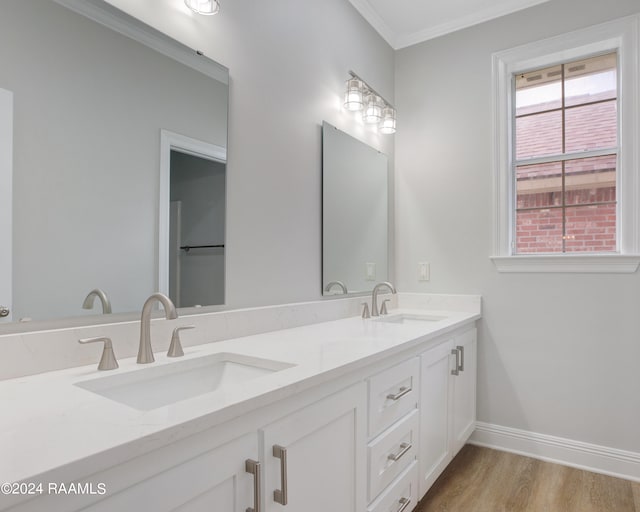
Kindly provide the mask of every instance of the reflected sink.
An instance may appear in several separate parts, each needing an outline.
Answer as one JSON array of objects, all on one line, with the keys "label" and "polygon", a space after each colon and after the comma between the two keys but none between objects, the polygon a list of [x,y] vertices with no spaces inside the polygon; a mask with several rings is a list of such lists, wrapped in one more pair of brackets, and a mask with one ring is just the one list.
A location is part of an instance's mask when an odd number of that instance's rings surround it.
[{"label": "reflected sink", "polygon": [[427,322],[435,322],[443,320],[447,318],[446,316],[423,314],[392,314],[379,317],[376,321],[389,323],[406,324],[417,324]]},{"label": "reflected sink", "polygon": [[121,374],[116,374],[77,383],[74,385],[139,410],[151,410],[214,391],[230,390],[250,381],[293,366],[292,364],[231,353],[221,353],[147,368]]}]

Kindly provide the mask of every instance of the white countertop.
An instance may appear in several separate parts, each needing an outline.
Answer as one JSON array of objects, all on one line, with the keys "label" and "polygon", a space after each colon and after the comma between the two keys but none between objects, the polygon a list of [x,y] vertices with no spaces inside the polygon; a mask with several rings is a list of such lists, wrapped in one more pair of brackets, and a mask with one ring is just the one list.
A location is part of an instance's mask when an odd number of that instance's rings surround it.
[{"label": "white countertop", "polygon": [[[379,361],[480,318],[480,312],[392,310],[389,314],[404,313],[429,314],[446,316],[445,320],[407,324],[395,324],[357,317],[327,322],[185,348],[185,357],[173,360],[156,352],[156,366],[217,353],[228,352],[289,363],[295,366],[263,376],[239,386],[231,391],[215,391],[149,411],[137,410],[73,385],[79,382],[112,375],[116,372],[138,372],[152,365],[137,365],[134,358],[121,360],[119,370],[98,373],[95,364],[4,381],[0,382],[0,403],[2,407],[0,428],[0,482],[34,481],[47,472],[129,443],[127,454],[131,457],[147,452],[150,445],[155,447],[224,422],[260,407]],[[143,439],[137,451],[134,441]]]}]

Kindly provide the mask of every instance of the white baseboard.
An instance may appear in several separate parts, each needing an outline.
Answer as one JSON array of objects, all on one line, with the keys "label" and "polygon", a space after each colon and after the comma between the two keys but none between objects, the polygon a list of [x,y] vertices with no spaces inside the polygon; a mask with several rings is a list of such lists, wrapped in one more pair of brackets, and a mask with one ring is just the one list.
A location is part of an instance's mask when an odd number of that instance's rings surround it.
[{"label": "white baseboard", "polygon": [[625,479],[640,482],[640,453],[616,449],[528,431],[481,422],[477,422],[475,431],[468,442],[471,444],[519,454],[546,461]]}]

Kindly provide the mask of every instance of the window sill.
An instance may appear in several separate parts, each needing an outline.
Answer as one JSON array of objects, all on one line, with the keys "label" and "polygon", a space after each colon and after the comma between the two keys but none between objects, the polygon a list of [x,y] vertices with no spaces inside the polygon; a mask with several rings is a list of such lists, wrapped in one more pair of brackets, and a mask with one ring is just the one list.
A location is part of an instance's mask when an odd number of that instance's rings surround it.
[{"label": "window sill", "polygon": [[640,263],[640,255],[603,254],[599,255],[531,255],[509,256],[496,256],[490,257],[500,273],[635,273]]}]

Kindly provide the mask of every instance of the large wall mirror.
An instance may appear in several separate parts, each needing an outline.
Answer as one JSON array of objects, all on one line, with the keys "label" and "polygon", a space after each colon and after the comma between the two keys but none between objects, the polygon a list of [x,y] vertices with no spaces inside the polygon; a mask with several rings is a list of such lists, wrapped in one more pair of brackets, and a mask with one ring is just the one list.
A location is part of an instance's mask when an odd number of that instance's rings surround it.
[{"label": "large wall mirror", "polygon": [[388,159],[386,155],[343,132],[325,121],[322,128],[323,146],[323,253],[322,285],[324,295],[370,292],[377,282],[389,280],[388,217]]},{"label": "large wall mirror", "polygon": [[170,294],[177,305],[184,307],[224,304],[224,267],[228,76],[227,69],[99,0],[3,0],[0,4],[0,134],[14,156],[0,156],[0,180],[14,178],[10,205],[2,201],[0,213],[12,216],[12,236],[0,235],[0,250],[12,264],[0,274],[0,305],[10,306],[10,316],[0,319],[0,332],[9,330],[1,322],[33,322],[90,315],[97,321],[104,321],[100,293],[84,301],[91,291],[99,288],[107,296],[113,314],[139,311],[145,299],[157,290]]}]

